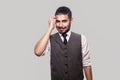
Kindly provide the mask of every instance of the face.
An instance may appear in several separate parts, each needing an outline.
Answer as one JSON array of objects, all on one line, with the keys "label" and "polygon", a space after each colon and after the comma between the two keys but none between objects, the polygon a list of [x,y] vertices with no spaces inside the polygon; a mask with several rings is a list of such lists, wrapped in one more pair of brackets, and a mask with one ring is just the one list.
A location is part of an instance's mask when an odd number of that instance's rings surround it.
[{"label": "face", "polygon": [[70,30],[71,23],[71,19],[69,19],[68,15],[67,15],[59,14],[61,15],[56,15],[56,23],[55,21],[56,27],[59,33],[61,33],[61,34],[66,32]]}]

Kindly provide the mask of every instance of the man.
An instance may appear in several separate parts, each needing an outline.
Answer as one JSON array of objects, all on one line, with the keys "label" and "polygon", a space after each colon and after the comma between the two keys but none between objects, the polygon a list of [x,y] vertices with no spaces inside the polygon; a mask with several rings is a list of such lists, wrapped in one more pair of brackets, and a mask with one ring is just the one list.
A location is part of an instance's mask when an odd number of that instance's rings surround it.
[{"label": "man", "polygon": [[[34,50],[35,54],[38,56],[44,55],[47,54],[48,50],[51,54],[50,54],[51,72],[51,80],[83,80],[84,78],[83,69],[85,73],[85,75],[87,80],[92,80],[92,72],[90,60],[90,55],[87,42],[86,43],[86,39],[84,35],[75,33],[70,30],[71,25],[73,18],[72,19],[72,14],[71,10],[68,7],[64,6],[60,6],[56,11],[55,16],[50,17],[49,22],[49,27],[47,31],[43,36],[36,44]],[[54,34],[51,35],[51,33],[55,27],[55,25],[58,32]]]}]

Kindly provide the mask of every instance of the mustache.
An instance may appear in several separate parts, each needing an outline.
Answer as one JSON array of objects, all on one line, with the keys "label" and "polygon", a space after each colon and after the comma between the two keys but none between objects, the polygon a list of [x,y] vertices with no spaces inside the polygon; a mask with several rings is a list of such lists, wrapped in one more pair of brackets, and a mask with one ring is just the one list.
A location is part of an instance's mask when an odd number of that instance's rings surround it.
[{"label": "mustache", "polygon": [[59,29],[65,29],[67,27],[56,27]]}]

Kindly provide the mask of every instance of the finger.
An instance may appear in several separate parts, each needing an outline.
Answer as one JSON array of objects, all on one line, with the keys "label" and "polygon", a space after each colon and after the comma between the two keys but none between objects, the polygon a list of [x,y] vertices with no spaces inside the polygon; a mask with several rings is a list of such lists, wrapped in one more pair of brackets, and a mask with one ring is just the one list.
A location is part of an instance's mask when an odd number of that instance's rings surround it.
[{"label": "finger", "polygon": [[56,19],[56,16],[53,16],[54,19]]}]

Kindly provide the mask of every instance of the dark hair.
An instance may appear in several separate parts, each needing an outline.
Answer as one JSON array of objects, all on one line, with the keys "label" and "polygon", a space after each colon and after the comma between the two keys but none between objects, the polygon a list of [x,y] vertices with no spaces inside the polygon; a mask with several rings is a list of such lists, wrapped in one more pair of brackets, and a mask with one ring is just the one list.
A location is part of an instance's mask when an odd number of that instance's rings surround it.
[{"label": "dark hair", "polygon": [[64,6],[62,6],[58,8],[55,13],[55,16],[61,14],[68,15],[69,19],[73,18],[72,17],[72,12],[71,11],[68,7]]}]

